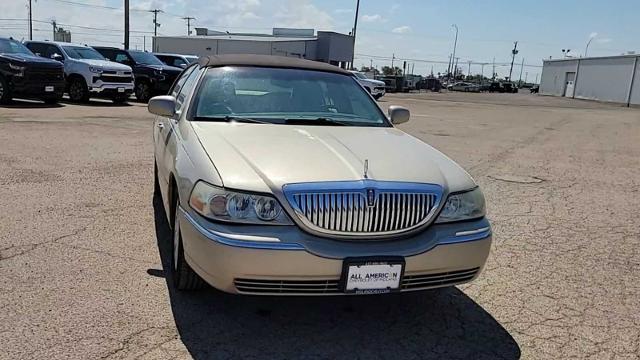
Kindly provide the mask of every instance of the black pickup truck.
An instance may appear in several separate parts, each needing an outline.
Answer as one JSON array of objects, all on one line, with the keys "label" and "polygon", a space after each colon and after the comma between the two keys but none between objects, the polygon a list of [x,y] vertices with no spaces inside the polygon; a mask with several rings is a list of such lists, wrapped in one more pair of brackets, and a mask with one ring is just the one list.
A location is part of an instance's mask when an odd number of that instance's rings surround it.
[{"label": "black pickup truck", "polygon": [[57,61],[38,57],[21,43],[11,38],[0,38],[0,103],[9,103],[13,97],[17,97],[43,100],[47,103],[57,103],[62,97],[65,85],[63,65]]},{"label": "black pickup truck", "polygon": [[103,55],[106,59],[130,66],[133,70],[135,81],[134,92],[137,100],[147,102],[152,96],[167,94],[177,76],[181,73],[183,69],[171,66],[165,64],[152,54],[144,51],[134,50],[124,50],[112,47],[107,47],[93,46],[93,48]]}]

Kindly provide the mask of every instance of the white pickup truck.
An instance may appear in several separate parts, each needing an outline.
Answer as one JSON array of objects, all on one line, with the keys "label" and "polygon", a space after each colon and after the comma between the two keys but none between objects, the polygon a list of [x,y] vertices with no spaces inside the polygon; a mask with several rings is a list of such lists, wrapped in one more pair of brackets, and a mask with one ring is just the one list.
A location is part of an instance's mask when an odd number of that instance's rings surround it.
[{"label": "white pickup truck", "polygon": [[134,88],[134,78],[131,67],[107,60],[102,55],[92,48],[86,45],[44,41],[28,41],[24,44],[33,52],[40,56],[60,61],[64,64],[66,87],[70,100],[76,102],[86,102],[91,97],[109,98],[118,103],[127,101]]},{"label": "white pickup truck", "polygon": [[367,78],[365,74],[361,72],[357,71],[351,71],[359,83],[377,100],[382,97],[385,93],[385,84],[383,81],[375,80]]}]

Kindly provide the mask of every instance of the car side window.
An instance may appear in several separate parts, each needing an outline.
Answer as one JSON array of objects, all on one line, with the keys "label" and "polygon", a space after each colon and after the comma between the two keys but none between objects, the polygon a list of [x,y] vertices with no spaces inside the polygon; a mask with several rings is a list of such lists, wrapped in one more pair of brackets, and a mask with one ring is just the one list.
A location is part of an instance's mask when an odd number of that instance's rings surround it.
[{"label": "car side window", "polygon": [[200,72],[198,70],[199,66],[192,66],[194,70],[189,73],[186,77],[186,79],[181,88],[176,98],[176,111],[180,111],[183,105],[186,100],[188,95],[195,85],[197,79]]},{"label": "car side window", "polygon": [[191,68],[185,70],[181,75],[176,81],[173,87],[169,93],[172,96],[176,98],[188,76],[189,76],[195,67],[191,67]]},{"label": "car side window", "polygon": [[174,58],[173,61],[174,62],[170,65],[177,67],[181,67],[187,65],[187,63],[183,60],[180,58]]},{"label": "car side window", "polygon": [[115,61],[114,52],[108,49],[101,49],[97,51],[100,53],[106,58],[111,61]]},{"label": "car side window", "polygon": [[45,56],[43,55],[44,51],[44,47],[43,44],[33,43],[28,43],[26,46],[34,53],[39,56]]},{"label": "car side window", "polygon": [[57,46],[53,45],[47,45],[46,50],[46,57],[48,58],[52,58],[54,54],[55,55],[58,54],[56,55],[64,56],[62,52]]}]

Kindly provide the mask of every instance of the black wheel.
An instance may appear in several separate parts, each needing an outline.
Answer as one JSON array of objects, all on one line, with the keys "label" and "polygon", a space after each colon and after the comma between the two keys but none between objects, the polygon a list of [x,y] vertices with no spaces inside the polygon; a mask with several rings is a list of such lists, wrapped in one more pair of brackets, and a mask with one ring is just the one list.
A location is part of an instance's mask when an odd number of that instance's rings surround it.
[{"label": "black wheel", "polygon": [[68,91],[70,100],[74,102],[87,102],[89,99],[89,92],[86,83],[81,77],[75,77],[70,80]]},{"label": "black wheel", "polygon": [[128,98],[128,95],[124,94],[118,94],[120,95],[115,95],[112,99],[113,103],[117,104],[121,104],[127,102]]},{"label": "black wheel", "polygon": [[147,102],[151,97],[152,91],[151,93],[151,88],[150,84],[146,81],[140,81],[135,84],[135,88],[134,90],[136,98],[138,101]]},{"label": "black wheel", "polygon": [[6,104],[10,102],[12,98],[11,91],[9,87],[8,83],[3,76],[0,75],[0,104]]},{"label": "black wheel", "polygon": [[172,277],[174,287],[180,290],[197,290],[204,287],[205,283],[199,275],[195,273],[185,260],[179,220],[179,202],[177,199],[175,207],[172,254]]}]

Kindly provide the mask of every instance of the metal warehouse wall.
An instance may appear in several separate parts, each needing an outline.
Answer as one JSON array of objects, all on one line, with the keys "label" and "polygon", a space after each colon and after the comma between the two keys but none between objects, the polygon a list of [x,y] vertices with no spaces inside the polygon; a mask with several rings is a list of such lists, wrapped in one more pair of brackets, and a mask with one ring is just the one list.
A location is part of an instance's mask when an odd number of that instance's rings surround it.
[{"label": "metal warehouse wall", "polygon": [[301,57],[306,53],[306,58],[315,59],[315,41],[257,41],[218,39],[191,37],[193,38],[179,38],[159,37],[154,39],[154,47],[156,52],[187,54],[200,56],[207,55],[238,54],[252,54],[273,55]]},{"label": "metal warehouse wall", "polygon": [[545,95],[564,96],[566,84],[567,73],[576,73],[575,88],[573,98],[593,100],[640,105],[640,60],[635,56],[620,56],[618,57],[586,58],[582,59],[570,59],[559,61],[545,61],[542,73],[540,87],[540,93]]},{"label": "metal warehouse wall", "polygon": [[566,74],[568,72],[575,72],[577,67],[577,60],[573,61],[568,61],[546,62],[544,64],[541,78],[540,89],[540,93],[547,95],[564,96],[564,86]]},{"label": "metal warehouse wall", "polygon": [[604,58],[602,59],[589,59],[581,60],[575,90],[575,98],[605,101],[622,103],[626,103],[628,99],[628,93],[632,75],[635,58]]}]

